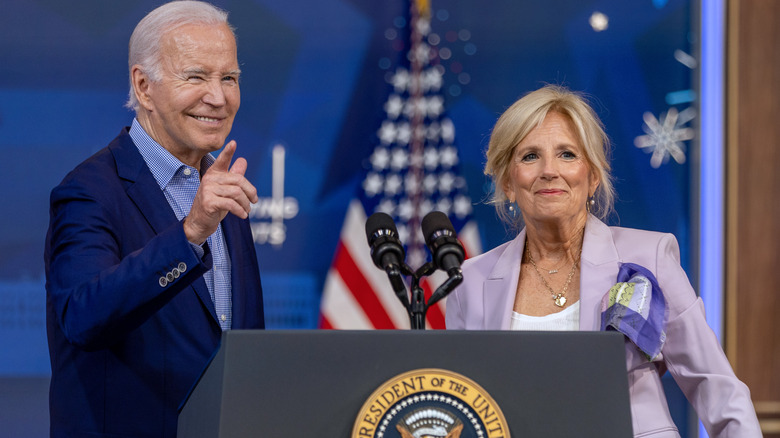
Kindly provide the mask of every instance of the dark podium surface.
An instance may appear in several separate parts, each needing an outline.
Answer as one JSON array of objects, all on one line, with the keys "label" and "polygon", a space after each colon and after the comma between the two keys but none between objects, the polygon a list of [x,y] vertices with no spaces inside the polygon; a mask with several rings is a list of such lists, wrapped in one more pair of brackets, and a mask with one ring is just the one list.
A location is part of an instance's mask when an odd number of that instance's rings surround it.
[{"label": "dark podium surface", "polygon": [[179,418],[179,437],[349,437],[360,409],[374,391],[389,379],[408,371],[424,368],[440,368],[458,373],[474,381],[490,394],[503,412],[513,437],[632,437],[623,335],[613,332],[416,331],[299,331],[228,331],[223,334],[221,347],[184,405]]}]

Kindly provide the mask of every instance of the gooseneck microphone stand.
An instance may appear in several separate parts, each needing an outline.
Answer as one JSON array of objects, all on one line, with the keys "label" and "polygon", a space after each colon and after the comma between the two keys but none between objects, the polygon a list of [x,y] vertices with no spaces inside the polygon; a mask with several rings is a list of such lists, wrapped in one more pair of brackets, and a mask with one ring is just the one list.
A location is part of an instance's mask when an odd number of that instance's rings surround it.
[{"label": "gooseneck microphone stand", "polygon": [[[429,262],[421,266],[417,271],[413,271],[406,263],[402,263],[400,273],[411,278],[411,301],[401,299],[407,310],[410,320],[410,327],[414,330],[425,330],[425,319],[428,309],[437,302],[443,298],[462,282],[463,278],[460,268],[451,270],[447,280],[438,287],[426,303],[424,289],[420,285],[420,280],[424,277],[429,276],[435,272],[436,267],[433,263]],[[391,276],[391,283],[395,281]],[[392,275],[388,272],[389,277]]]},{"label": "gooseneck microphone stand", "polygon": [[[428,213],[421,223],[427,246],[431,252],[433,260],[414,271],[404,262],[405,252],[398,236],[398,232],[392,218],[384,212],[375,212],[366,220],[366,237],[371,250],[371,256],[375,266],[385,271],[391,284],[392,289],[406,309],[409,316],[411,330],[425,330],[425,317],[429,308],[448,294],[463,281],[460,265],[464,259],[464,251],[457,239],[451,223],[443,212],[433,211]],[[421,278],[432,275],[438,268],[448,273],[448,279],[438,287],[426,303],[424,291],[420,284]],[[411,297],[408,291],[403,276],[411,277]]]}]

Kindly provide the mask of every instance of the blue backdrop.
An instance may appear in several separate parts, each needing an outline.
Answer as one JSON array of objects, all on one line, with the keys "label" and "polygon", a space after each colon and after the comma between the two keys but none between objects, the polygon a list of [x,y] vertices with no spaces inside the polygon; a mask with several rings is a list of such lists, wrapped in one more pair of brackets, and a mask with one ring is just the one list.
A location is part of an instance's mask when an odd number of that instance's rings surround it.
[{"label": "blue backdrop", "polygon": [[[697,153],[691,140],[682,142],[685,159],[664,156],[670,134],[685,139],[696,124],[695,78],[698,46],[692,4],[687,0],[550,0],[543,2],[433,0],[433,33],[445,68],[445,107],[455,126],[463,174],[467,180],[484,248],[496,246],[510,237],[485,200],[491,187],[481,172],[489,133],[498,115],[521,95],[546,83],[559,83],[590,94],[614,144],[613,166],[618,194],[617,213],[610,223],[674,233],[680,241],[684,267],[694,266],[692,177]],[[252,214],[270,328],[316,328],[321,289],[336,246],[348,202],[353,198],[371,150],[389,87],[385,79],[402,53],[398,47],[404,2],[365,0],[222,0],[213,2],[231,12],[230,20],[237,29],[243,101],[230,137],[238,142],[238,153],[249,160],[248,174],[263,198]],[[109,2],[102,0],[3,0],[0,27],[0,206],[0,377],[49,376],[44,319],[43,241],[48,221],[48,194],[70,169],[109,142],[133,117],[123,106],[128,91],[127,42],[135,25],[158,1]],[[280,161],[274,170],[273,148],[284,146],[283,186]],[[665,161],[655,168],[651,162],[653,145]],[[647,144],[636,138],[650,134]]]}]

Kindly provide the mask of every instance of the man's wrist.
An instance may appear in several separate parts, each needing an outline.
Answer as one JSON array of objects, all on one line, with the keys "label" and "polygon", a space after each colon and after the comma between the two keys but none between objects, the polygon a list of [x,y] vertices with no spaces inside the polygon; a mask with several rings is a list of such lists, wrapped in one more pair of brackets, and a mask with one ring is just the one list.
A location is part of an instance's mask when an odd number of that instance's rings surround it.
[{"label": "man's wrist", "polygon": [[195,233],[189,225],[188,221],[189,217],[186,217],[182,223],[185,235],[188,241],[193,245],[202,247],[202,245],[206,242],[206,238],[202,238]]}]

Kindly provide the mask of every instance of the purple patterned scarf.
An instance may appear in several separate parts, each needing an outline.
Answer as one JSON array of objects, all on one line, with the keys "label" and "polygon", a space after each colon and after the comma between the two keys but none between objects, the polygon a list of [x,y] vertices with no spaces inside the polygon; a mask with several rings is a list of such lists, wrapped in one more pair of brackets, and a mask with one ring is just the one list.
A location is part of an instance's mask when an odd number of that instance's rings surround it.
[{"label": "purple patterned scarf", "polygon": [[665,328],[668,315],[668,310],[664,296],[653,273],[638,264],[624,263],[620,267],[617,277],[617,282],[602,299],[601,330],[615,330],[624,334],[651,360],[655,359],[660,353],[666,339]]}]

